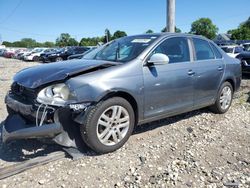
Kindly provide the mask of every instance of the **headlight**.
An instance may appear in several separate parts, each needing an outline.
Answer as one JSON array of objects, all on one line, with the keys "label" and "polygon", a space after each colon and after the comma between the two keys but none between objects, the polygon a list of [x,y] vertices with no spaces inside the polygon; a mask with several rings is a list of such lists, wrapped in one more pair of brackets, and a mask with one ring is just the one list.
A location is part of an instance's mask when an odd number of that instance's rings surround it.
[{"label": "headlight", "polygon": [[67,101],[69,97],[70,93],[68,86],[64,84],[56,84],[47,87],[43,89],[38,93],[37,100],[40,103],[51,105],[60,106],[64,106]]}]

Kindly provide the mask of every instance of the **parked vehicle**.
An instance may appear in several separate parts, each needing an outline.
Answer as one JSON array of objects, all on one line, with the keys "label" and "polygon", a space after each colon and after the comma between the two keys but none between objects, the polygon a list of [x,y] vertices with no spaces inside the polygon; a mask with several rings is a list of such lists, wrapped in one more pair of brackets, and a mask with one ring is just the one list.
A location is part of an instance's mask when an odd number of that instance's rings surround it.
[{"label": "parked vehicle", "polygon": [[72,55],[67,58],[68,60],[75,59],[80,59],[84,57],[84,56],[97,48],[98,47],[93,47],[83,53],[79,54]]},{"label": "parked vehicle", "polygon": [[242,73],[247,74],[249,74],[250,72],[250,51],[247,51],[243,52],[236,56],[236,58],[237,58],[241,61],[242,69]]},{"label": "parked vehicle", "polygon": [[38,48],[31,48],[27,49],[25,52],[21,52],[20,54],[17,54],[17,58],[21,60],[24,60],[24,57],[29,54],[33,52],[33,50],[36,50]]},{"label": "parked vehicle", "polygon": [[25,48],[21,48],[23,49],[18,49],[16,50],[13,58],[18,59],[19,59],[20,56],[28,50]]},{"label": "parked vehicle", "polygon": [[250,51],[250,43],[244,43],[240,45],[244,48],[245,51]]},{"label": "parked vehicle", "polygon": [[40,56],[40,61],[42,61],[44,63],[50,62],[50,59],[49,61],[48,56],[52,55],[50,54],[56,54],[59,50],[60,52],[61,48],[53,48],[55,49],[51,49],[51,51],[42,53]]},{"label": "parked vehicle", "polygon": [[81,54],[90,49],[86,47],[76,46],[78,47],[67,47],[63,48],[59,51],[55,53],[49,55],[47,59],[51,62],[56,62],[60,61],[67,60],[67,58],[71,55],[77,54]]},{"label": "parked vehicle", "polygon": [[3,56],[6,50],[7,49],[4,48],[0,49],[0,56]]},{"label": "parked vehicle", "polygon": [[40,56],[42,52],[43,53],[46,51],[50,51],[50,49],[44,48],[37,48],[33,50],[29,53],[28,53],[24,56],[24,60],[27,61],[38,61],[40,60]]},{"label": "parked vehicle", "polygon": [[89,53],[82,59],[65,62],[60,62],[52,64],[45,64],[22,70],[16,74],[10,91],[7,95],[5,101],[9,114],[3,126],[3,142],[20,139],[37,138],[50,138],[58,144],[69,147],[78,147],[81,140],[77,140],[78,134],[88,146],[98,153],[107,153],[122,147],[134,130],[134,126],[208,106],[213,112],[221,114],[227,112],[231,104],[234,92],[239,89],[241,81],[241,68],[240,61],[227,55],[211,41],[200,36],[172,33],[148,34],[124,37],[110,42],[95,53]]},{"label": "parked vehicle", "polygon": [[244,48],[240,46],[223,46],[221,47],[223,51],[224,50],[230,57],[234,57],[234,58],[242,52],[244,51]]},{"label": "parked vehicle", "polygon": [[4,51],[3,56],[6,58],[13,58],[15,54],[15,50],[11,48],[8,48]]}]

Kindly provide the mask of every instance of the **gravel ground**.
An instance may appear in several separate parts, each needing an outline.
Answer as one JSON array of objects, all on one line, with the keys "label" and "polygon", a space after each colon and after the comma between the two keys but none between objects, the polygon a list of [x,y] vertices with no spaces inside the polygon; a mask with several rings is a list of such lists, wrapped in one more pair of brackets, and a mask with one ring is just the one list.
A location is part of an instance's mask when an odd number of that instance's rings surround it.
[{"label": "gravel ground", "polygon": [[[206,109],[199,110],[148,124],[143,125],[138,127],[125,146],[115,152],[104,155],[96,155],[90,151],[86,152],[83,158],[76,160],[72,160],[69,158],[62,159],[27,171],[9,178],[0,181],[0,187],[4,188],[9,187],[185,187],[205,187],[209,188],[222,187],[240,187],[245,188],[250,187],[250,78],[243,78],[241,89],[236,95],[231,108],[226,114],[222,115],[213,114]],[[14,142],[4,146],[0,142],[0,167],[20,162],[25,158],[30,158],[43,155],[57,149],[57,147],[50,145],[46,145],[36,141],[29,140]],[[0,57],[0,123],[7,115],[3,99],[11,83],[11,78],[20,69],[37,64],[33,62],[28,63],[10,59],[5,59]]]}]

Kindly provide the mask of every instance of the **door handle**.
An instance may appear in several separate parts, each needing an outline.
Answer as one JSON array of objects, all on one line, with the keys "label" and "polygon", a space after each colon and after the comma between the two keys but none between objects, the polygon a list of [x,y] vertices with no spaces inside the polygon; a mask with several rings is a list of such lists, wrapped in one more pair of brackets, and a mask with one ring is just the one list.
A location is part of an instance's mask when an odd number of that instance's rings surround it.
[{"label": "door handle", "polygon": [[192,70],[189,70],[188,73],[188,75],[192,76],[193,75],[196,73]]},{"label": "door handle", "polygon": [[219,66],[218,69],[218,71],[222,71],[223,69],[223,67]]}]

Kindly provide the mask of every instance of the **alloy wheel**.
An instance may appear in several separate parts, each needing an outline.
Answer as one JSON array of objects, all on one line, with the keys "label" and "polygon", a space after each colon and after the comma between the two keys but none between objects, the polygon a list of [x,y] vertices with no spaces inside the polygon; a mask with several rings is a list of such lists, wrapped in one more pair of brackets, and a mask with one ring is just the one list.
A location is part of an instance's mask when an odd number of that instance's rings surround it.
[{"label": "alloy wheel", "polygon": [[118,105],[116,105],[108,108],[103,112],[98,120],[97,125],[97,130],[96,128],[97,136],[98,138],[101,143],[107,146],[112,146],[118,144],[127,134],[129,129],[130,123],[130,119],[128,111],[123,107]]},{"label": "alloy wheel", "polygon": [[224,110],[228,109],[231,103],[232,99],[232,91],[230,87],[229,86],[225,86],[222,90],[221,92],[220,99],[220,104],[222,109]]}]

